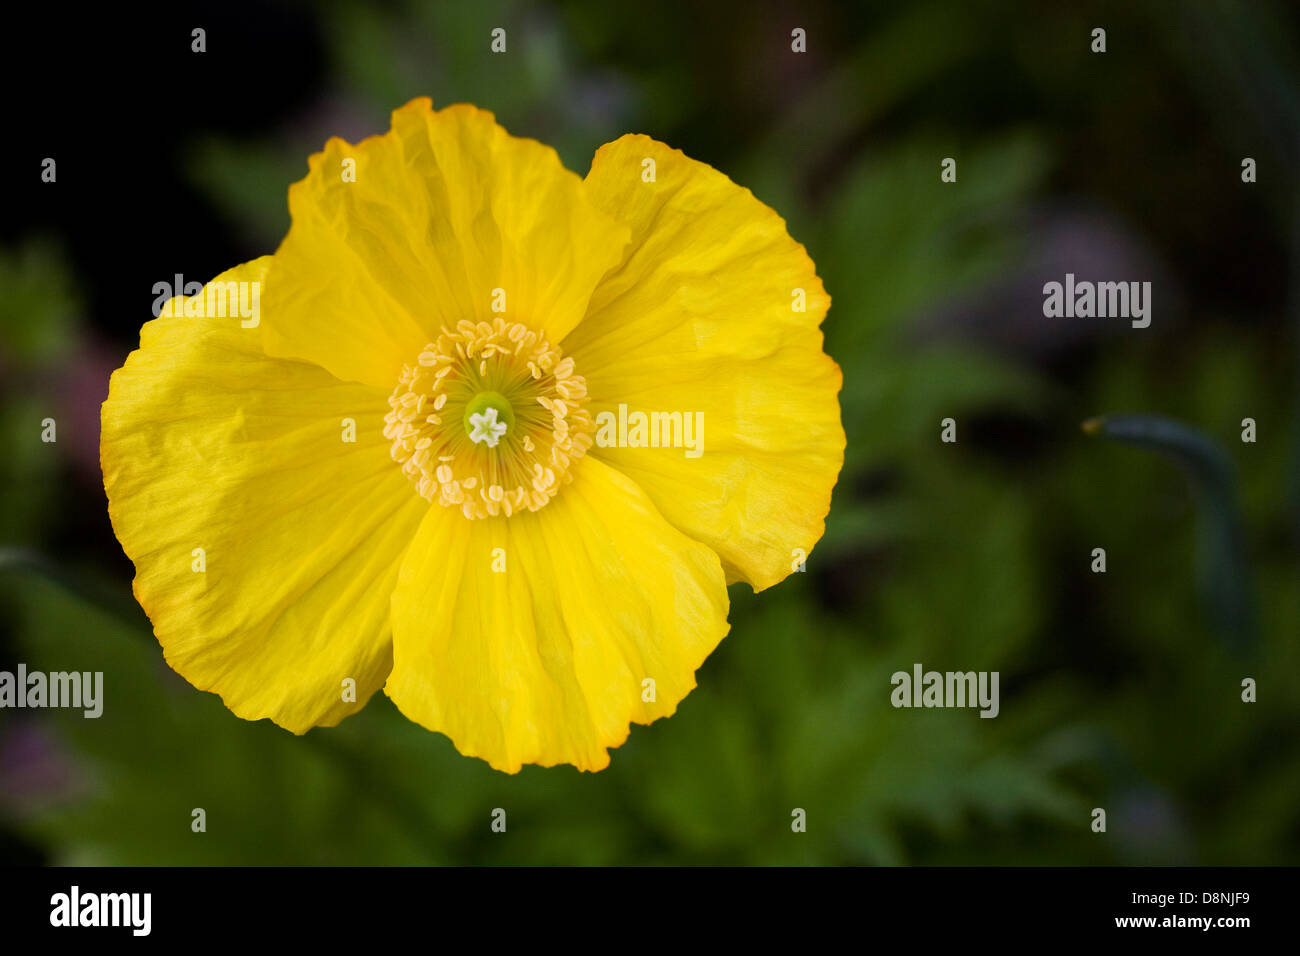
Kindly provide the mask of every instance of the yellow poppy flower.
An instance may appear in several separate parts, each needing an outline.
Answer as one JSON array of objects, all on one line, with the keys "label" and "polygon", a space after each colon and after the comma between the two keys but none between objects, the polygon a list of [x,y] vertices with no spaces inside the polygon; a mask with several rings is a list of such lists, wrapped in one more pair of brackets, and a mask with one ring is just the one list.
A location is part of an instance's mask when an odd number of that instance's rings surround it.
[{"label": "yellow poppy flower", "polygon": [[487,111],[418,99],[393,112],[391,131],[354,145],[332,138],[289,192],[292,226],[276,253],[222,273],[197,296],[176,298],[142,329],[140,347],[113,376],[102,414],[101,461],[114,531],[137,569],[133,587],[172,668],[245,719],[267,718],[295,733],[338,723],[382,687],[406,717],[450,737],[459,750],[510,773],[529,763],[603,769],[634,723],[670,715],[695,684],[694,672],[727,632],[727,583],[745,581],[758,591],[781,581],[820,537],[843,455],[838,366],[824,354],[819,326],[830,304],[812,262],[778,215],[719,172],[643,135],[628,135],[599,149],[585,180],[565,170],[550,147],[507,134]]}]

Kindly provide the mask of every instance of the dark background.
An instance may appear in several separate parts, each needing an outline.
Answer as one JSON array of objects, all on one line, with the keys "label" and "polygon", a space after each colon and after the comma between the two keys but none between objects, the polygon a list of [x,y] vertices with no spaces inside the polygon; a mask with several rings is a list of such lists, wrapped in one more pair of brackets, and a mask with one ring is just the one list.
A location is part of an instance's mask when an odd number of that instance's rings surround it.
[{"label": "dark background", "polygon": [[[63,712],[0,711],[0,863],[1300,863],[1300,574],[1300,437],[1296,385],[1300,300],[1300,114],[1297,10],[1286,3],[737,3],[556,3],[201,4],[79,10],[51,4],[9,17],[0,49],[5,94],[0,289],[0,668],[104,670],[106,715],[95,722]],[[274,248],[288,227],[286,191],[330,134],[354,140],[387,129],[389,112],[418,94],[490,108],[510,132],[547,141],[580,174],[599,145],[629,131],[648,133],[723,171],[780,212],[812,255],[835,303],[825,324],[828,352],[843,366],[847,455],[825,534],[806,571],[758,597],[733,587],[732,630],[673,719],[635,730],[601,775],[535,768],[505,777],[403,719],[381,694],[345,724],[297,738],[266,723],[244,723],[170,671],[130,595],[131,567],[111,534],[98,467],[98,412],[110,374],[136,344],[159,281],[202,280]],[[1227,499],[1201,499],[1167,454],[1083,436],[1084,418],[1123,412],[1166,414],[1195,429],[1232,460],[1239,484]],[[891,708],[889,674],[921,662],[927,669],[1000,671],[1001,716]],[[1153,282],[1153,323],[1042,317],[1042,285],[1065,276]],[[1207,526],[1224,517],[1241,523],[1243,554],[1197,552]],[[1248,605],[1227,619],[1210,613],[1213,584],[1246,581]],[[490,30],[507,29],[508,53],[489,52]],[[939,182],[942,158],[957,158],[958,182]],[[58,420],[58,443],[39,441],[43,417]],[[494,807],[508,810],[508,834],[489,831]],[[958,443],[938,441],[944,417],[958,421]],[[1242,678],[1258,680],[1258,703],[1240,701]],[[1107,53],[1090,53],[1092,28],[1107,29]],[[807,30],[808,53],[790,52],[792,28]],[[193,807],[206,808],[208,832],[190,832]],[[192,28],[207,30],[207,53],[190,52]],[[1089,571],[1094,547],[1107,549],[1107,573]],[[44,157],[57,159],[57,183],[40,182]],[[807,833],[790,832],[794,807],[808,811]],[[1094,807],[1108,810],[1107,833],[1091,832]],[[1244,417],[1257,420],[1258,442],[1240,441]],[[1258,161],[1258,182],[1240,180],[1246,156]]]}]

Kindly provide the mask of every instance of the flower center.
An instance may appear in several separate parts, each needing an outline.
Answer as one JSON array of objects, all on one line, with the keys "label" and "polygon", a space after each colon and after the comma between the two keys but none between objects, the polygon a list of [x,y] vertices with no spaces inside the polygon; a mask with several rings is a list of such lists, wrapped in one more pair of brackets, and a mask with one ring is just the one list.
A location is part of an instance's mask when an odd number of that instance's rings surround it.
[{"label": "flower center", "polygon": [[483,392],[466,405],[464,423],[471,441],[485,443],[490,447],[496,447],[500,439],[515,421],[512,409],[507,399],[495,392]]},{"label": "flower center", "polygon": [[392,441],[391,453],[425,499],[460,509],[469,519],[543,508],[571,478],[570,464],[591,448],[594,423],[585,407],[586,380],[573,374],[574,362],[537,332],[498,317],[493,323],[461,321],[454,331],[447,329],[421,352],[415,365],[405,365],[390,401],[383,435]]}]

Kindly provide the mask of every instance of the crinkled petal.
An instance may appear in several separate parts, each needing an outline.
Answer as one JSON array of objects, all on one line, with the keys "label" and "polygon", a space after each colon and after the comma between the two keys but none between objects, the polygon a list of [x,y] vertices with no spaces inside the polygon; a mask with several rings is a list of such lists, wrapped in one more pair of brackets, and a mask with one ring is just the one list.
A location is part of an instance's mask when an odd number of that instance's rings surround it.
[{"label": "crinkled petal", "polygon": [[481,757],[495,768],[514,773],[525,763],[568,764],[595,771],[609,764],[607,749],[625,741],[630,722],[647,723],[674,712],[679,701],[695,686],[694,672],[726,633],[728,601],[718,555],[672,528],[633,482],[599,462],[584,458],[574,470],[574,481],[543,509],[506,518],[467,520],[456,510],[431,508],[407,556],[393,600],[394,668],[385,690],[405,715],[428,728],[448,735],[463,754]]},{"label": "crinkled petal", "polygon": [[275,281],[266,298],[268,353],[315,362],[342,379],[392,389],[402,369],[444,327],[502,316],[542,331],[555,343],[580,320],[599,277],[619,259],[628,230],[594,207],[585,196],[580,178],[562,166],[554,150],[534,140],[509,136],[490,113],[462,103],[434,113],[429,99],[420,98],[393,112],[391,131],[353,145],[334,137],[309,162],[310,175],[290,188],[291,229],[275,256]]},{"label": "crinkled petal", "polygon": [[[113,376],[102,412],[101,458],[113,529],[136,568],[134,589],[172,666],[198,688],[219,693],[231,711],[247,719],[269,718],[295,733],[337,722],[360,707],[383,684],[391,665],[390,598],[402,556],[427,507],[393,461],[381,432],[387,404],[384,390],[342,382],[314,365],[266,357],[261,348],[261,327],[243,328],[240,318],[166,316],[143,326],[140,347]],[[212,282],[263,282],[270,256],[225,272]],[[347,442],[347,418],[355,422],[355,442]]]},{"label": "crinkled petal", "polygon": [[[585,183],[591,201],[633,229],[623,261],[605,277],[592,297],[589,314],[562,344],[588,382],[590,413],[679,412],[702,415],[703,431],[699,457],[687,457],[686,448],[596,447],[589,452],[632,476],[671,524],[720,553],[730,580],[745,580],[759,591],[785,578],[821,537],[845,446],[838,396],[842,378],[838,367],[824,352],[820,324],[831,302],[805,249],[789,237],[782,218],[719,172],[645,136],[628,135],[599,149]],[[646,158],[655,160],[655,181],[643,178]]]}]

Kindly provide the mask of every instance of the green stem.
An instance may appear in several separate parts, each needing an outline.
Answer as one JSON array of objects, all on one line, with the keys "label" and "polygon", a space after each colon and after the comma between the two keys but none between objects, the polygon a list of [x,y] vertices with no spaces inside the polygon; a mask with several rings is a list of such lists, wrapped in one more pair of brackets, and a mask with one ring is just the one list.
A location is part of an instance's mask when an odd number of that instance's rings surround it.
[{"label": "green stem", "polygon": [[1215,626],[1229,646],[1239,651],[1252,650],[1258,643],[1258,630],[1249,568],[1245,555],[1243,527],[1237,504],[1237,484],[1234,466],[1221,447],[1199,431],[1172,419],[1148,415],[1124,415],[1091,419],[1083,423],[1084,433],[1157,451],[1176,462],[1188,477],[1197,503],[1199,588]]}]

